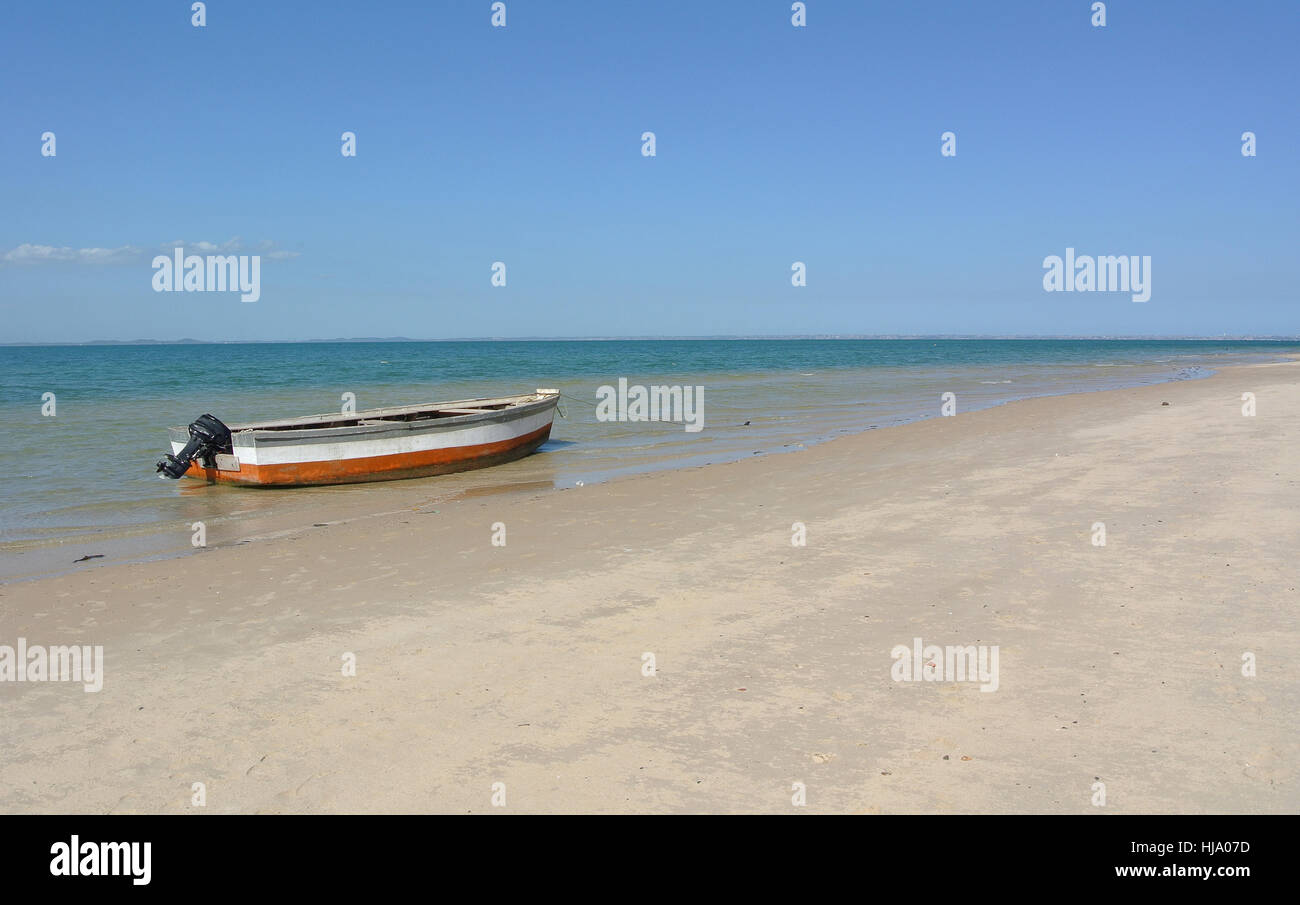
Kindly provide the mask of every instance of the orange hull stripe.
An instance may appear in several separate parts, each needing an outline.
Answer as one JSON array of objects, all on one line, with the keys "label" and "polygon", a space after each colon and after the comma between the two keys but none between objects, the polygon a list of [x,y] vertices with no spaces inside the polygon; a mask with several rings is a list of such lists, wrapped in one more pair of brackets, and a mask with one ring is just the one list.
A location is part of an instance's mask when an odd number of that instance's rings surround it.
[{"label": "orange hull stripe", "polygon": [[508,440],[485,444],[415,452],[338,460],[260,466],[242,463],[239,471],[222,471],[192,462],[186,476],[215,482],[267,486],[284,486],[364,482],[429,476],[484,467],[520,458],[540,446],[549,436],[551,428],[549,424],[536,431]]}]

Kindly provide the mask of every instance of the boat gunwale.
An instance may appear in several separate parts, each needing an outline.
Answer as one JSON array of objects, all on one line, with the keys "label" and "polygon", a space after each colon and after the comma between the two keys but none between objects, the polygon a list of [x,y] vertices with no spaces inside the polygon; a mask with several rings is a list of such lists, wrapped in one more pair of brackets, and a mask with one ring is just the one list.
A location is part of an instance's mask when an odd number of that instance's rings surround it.
[{"label": "boat gunwale", "polygon": [[[257,444],[281,442],[286,443],[322,440],[342,440],[357,436],[369,438],[373,435],[391,432],[442,431],[516,419],[558,404],[559,393],[517,395],[387,407],[346,414],[349,424],[322,427],[317,425],[339,420],[343,412],[325,413],[295,418],[227,425],[231,429],[233,447],[248,446],[250,440]],[[404,415],[443,411],[449,409],[481,407],[485,405],[503,405],[499,409],[418,420],[382,420],[384,416]],[[173,427],[168,429],[173,441],[183,442],[188,435],[188,427]],[[368,424],[366,419],[377,419]]]}]

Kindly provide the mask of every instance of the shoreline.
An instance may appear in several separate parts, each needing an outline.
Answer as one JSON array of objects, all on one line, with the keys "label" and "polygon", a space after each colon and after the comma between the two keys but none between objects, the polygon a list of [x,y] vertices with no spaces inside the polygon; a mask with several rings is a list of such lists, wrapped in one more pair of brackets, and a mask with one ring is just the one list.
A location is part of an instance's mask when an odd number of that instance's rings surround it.
[{"label": "shoreline", "polygon": [[[16,561],[29,556],[36,564],[21,573],[6,566],[0,577],[0,587],[121,565],[184,558],[208,551],[193,548],[188,542],[189,534],[170,523],[115,527],[101,531],[90,528],[52,540],[28,539],[6,542],[17,550],[1,554]],[[543,482],[519,480],[500,485],[473,486],[450,490],[451,480],[485,480],[504,471],[499,468],[436,478],[368,485],[375,497],[384,495],[383,505],[376,506],[375,501],[325,497],[333,488],[292,489],[236,488],[236,493],[292,494],[302,498],[312,494],[312,501],[332,513],[325,521],[330,524],[391,515],[404,509],[417,497],[429,505],[458,502],[463,495],[511,493],[510,483],[535,484]],[[897,428],[940,416],[932,413],[904,415],[887,422],[858,428],[838,428],[770,448],[761,448],[779,437],[756,435],[757,451],[724,453],[717,462],[698,462],[718,453],[704,452],[685,459],[668,457],[624,471],[600,471],[582,476],[586,485],[604,484],[643,474],[655,474],[746,460],[750,457],[797,452],[856,434]],[[262,519],[232,520],[235,528],[247,521],[253,525],[252,533],[223,545],[254,543],[319,527],[317,518],[291,506],[303,501],[282,497],[268,505],[284,502],[284,509]],[[963,409],[963,415],[1033,399],[1053,398],[1205,379],[1214,376],[1218,369],[1240,364],[1184,366],[1156,383],[1136,383],[1129,386],[1064,389],[1060,392],[1031,393]],[[212,492],[212,488],[184,479],[179,490],[190,493]],[[106,561],[81,564],[72,558],[84,556]],[[570,489],[570,482],[554,481],[551,490]],[[1273,352],[1281,360],[1297,358],[1297,353]],[[256,509],[269,501],[255,498],[251,501]],[[232,521],[218,514],[216,522]],[[86,539],[97,537],[106,538],[96,543]]]},{"label": "shoreline", "polygon": [[[1209,378],[1031,399],[834,438],[798,452],[632,476],[557,493],[473,495],[435,511],[399,510],[253,544],[211,548],[196,556],[99,568],[3,586],[0,642],[104,644],[105,690],[87,695],[61,684],[0,684],[12,738],[0,760],[0,811],[182,812],[193,780],[209,784],[209,811],[488,811],[492,782],[507,782],[514,811],[788,812],[791,782],[806,782],[810,811],[1093,812],[1091,783],[1106,782],[1115,812],[1262,812],[1295,810],[1297,742],[1287,727],[1300,699],[1282,664],[1298,649],[1293,543],[1300,525],[1300,488],[1293,477],[1300,362],[1224,367]],[[894,683],[890,648],[918,637],[941,644],[999,644],[1000,690],[988,695],[965,683]],[[1258,676],[1234,676],[1242,650],[1259,655]],[[1258,394],[1258,416],[1239,413],[1241,391]],[[1106,548],[1088,541],[1097,520],[1110,532]],[[343,653],[356,653],[356,677],[339,674]],[[807,547],[791,546],[792,523],[806,525]],[[509,531],[505,548],[490,543],[496,522]],[[641,674],[646,651],[658,661],[655,677]]]}]

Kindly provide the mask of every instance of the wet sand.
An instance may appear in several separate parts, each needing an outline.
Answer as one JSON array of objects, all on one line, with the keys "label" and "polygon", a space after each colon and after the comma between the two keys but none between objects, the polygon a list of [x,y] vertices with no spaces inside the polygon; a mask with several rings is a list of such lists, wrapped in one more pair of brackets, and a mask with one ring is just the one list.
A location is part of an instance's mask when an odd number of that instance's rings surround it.
[{"label": "wet sand", "polygon": [[[0,812],[1052,812],[1293,812],[1300,806],[1294,714],[1300,709],[1297,539],[1300,535],[1300,363],[1228,368],[1211,379],[1034,400],[845,437],[806,450],[562,490],[469,495],[430,506],[419,482],[411,482],[410,507],[322,512],[325,525],[239,543],[237,523],[198,556],[103,568],[0,587],[0,643],[104,645],[104,690],[88,694],[72,683],[1,682]],[[895,682],[890,650],[919,636],[928,645],[998,645],[998,690],[986,694],[974,682]],[[1255,393],[1257,415],[1242,416],[1242,393]],[[806,525],[807,546],[791,545],[793,523]],[[191,804],[193,783],[205,784],[206,805]],[[494,523],[505,524],[506,546],[493,546]],[[1245,653],[1255,656],[1257,675],[1241,675]],[[355,654],[356,676],[342,675],[345,654]],[[1095,522],[1105,523],[1106,546],[1094,545]],[[493,806],[494,784],[504,783],[505,807]],[[807,805],[791,803],[802,783]]]}]

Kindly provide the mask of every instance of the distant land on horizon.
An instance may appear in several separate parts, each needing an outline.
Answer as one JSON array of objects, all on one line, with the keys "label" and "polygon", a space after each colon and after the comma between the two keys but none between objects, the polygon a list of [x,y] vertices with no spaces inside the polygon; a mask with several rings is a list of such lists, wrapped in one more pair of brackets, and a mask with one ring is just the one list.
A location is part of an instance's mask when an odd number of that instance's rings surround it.
[{"label": "distant land on horizon", "polygon": [[1025,335],[1003,334],[859,334],[659,336],[565,336],[417,338],[403,337],[361,337],[318,339],[238,340],[204,340],[189,338],[170,340],[145,339],[125,340],[96,340],[77,342],[2,342],[0,347],[98,346],[296,344],[487,342],[604,342],[627,341],[709,341],[713,340],[762,341],[822,340],[827,341],[862,340],[1066,340],[1119,341],[1300,342],[1300,335]]}]

